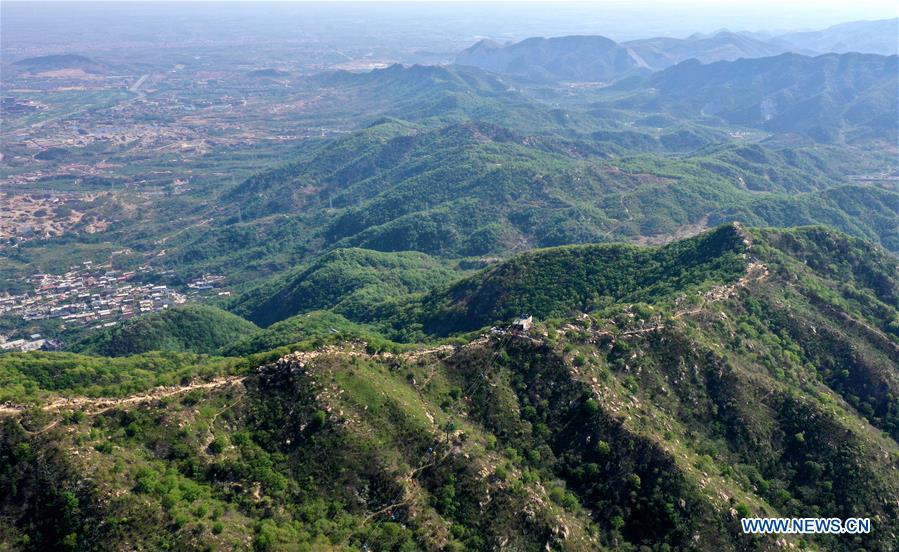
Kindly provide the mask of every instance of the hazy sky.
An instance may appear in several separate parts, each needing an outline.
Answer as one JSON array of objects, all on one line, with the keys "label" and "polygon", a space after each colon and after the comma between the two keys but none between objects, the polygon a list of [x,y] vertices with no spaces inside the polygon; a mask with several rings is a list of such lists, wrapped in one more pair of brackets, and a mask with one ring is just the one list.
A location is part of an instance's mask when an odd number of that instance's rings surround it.
[{"label": "hazy sky", "polygon": [[783,31],[820,29],[840,22],[897,17],[897,0],[651,0],[567,2],[562,0],[524,3],[511,0],[476,2],[470,0],[378,3],[374,0],[288,3],[284,0],[261,2],[227,2],[213,7],[213,0],[182,3],[169,0],[153,3],[129,0],[84,3],[74,0],[50,2],[45,0],[1,1],[2,45],[63,42],[67,37],[84,41],[141,33],[151,40],[154,34],[224,36],[230,33],[257,33],[274,38],[300,32],[334,33],[348,38],[401,39],[420,43],[423,48],[440,46],[436,42],[463,42],[485,37],[507,40],[536,36],[557,36],[567,34],[601,34],[617,40],[663,36],[686,36],[695,32],[706,33],[725,28],[734,31]]}]

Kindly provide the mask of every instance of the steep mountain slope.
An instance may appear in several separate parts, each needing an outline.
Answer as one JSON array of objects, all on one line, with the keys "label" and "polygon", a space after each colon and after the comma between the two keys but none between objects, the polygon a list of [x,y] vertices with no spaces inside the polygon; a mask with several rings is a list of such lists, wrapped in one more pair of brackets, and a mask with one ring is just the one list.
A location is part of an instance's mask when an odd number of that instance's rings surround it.
[{"label": "steep mountain slope", "polygon": [[[738,551],[791,547],[838,551],[891,551],[898,530],[899,393],[899,285],[896,258],[872,245],[822,228],[748,230],[731,225],[694,239],[643,252],[656,260],[613,256],[595,266],[605,274],[659,271],[655,277],[614,286],[573,278],[549,298],[531,288],[520,307],[558,306],[527,335],[491,334],[460,344],[384,354],[356,343],[292,352],[273,362],[260,356],[206,370],[207,377],[156,390],[136,385],[125,398],[51,400],[27,412],[4,405],[0,449],[0,534],[17,549],[96,548],[112,542],[131,548],[290,550],[303,547],[360,550],[638,550],[642,548]],[[750,536],[740,533],[739,518],[751,516],[870,516],[873,532],[865,535]],[[567,248],[539,252],[522,276],[520,259],[481,275],[485,282],[507,273],[500,295],[536,271],[590,264]],[[54,359],[46,354],[22,356],[3,373],[17,373],[21,385],[65,394],[68,380],[39,379],[26,358]],[[581,301],[581,287],[609,297],[610,301]]]},{"label": "steep mountain slope", "polygon": [[877,138],[896,142],[895,117],[899,84],[896,78],[898,57],[867,54],[830,54],[814,57],[808,57],[796,54],[784,54],[777,57],[720,62],[706,65],[690,60],[653,75],[645,83],[655,91],[649,94],[641,92],[618,103],[619,107],[638,107],[655,111],[689,111],[717,117],[731,124],[759,127],[773,132],[805,134],[819,141],[833,141],[838,139]]},{"label": "steep mountain slope", "polygon": [[257,331],[258,327],[238,316],[218,308],[204,305],[185,305],[168,309],[129,320],[120,325],[95,331],[72,345],[71,350],[88,354],[107,356],[127,356],[156,350],[212,353],[227,344]]},{"label": "steep mountain slope", "polygon": [[626,49],[609,39],[599,36],[568,36],[549,38],[534,37],[509,45],[501,45],[488,41],[481,41],[460,53],[456,59],[456,64],[477,67],[493,72],[523,76],[539,80],[592,81],[610,81],[645,70],[646,66]]}]

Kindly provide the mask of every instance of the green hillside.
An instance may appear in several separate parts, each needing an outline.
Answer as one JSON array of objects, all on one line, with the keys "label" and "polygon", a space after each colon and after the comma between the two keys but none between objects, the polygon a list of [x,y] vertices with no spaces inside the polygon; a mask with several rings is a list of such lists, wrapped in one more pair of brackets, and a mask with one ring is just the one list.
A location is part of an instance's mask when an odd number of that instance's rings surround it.
[{"label": "green hillside", "polygon": [[[875,245],[820,227],[748,230],[730,225],[660,248],[601,246],[553,248],[514,258],[451,287],[459,310],[491,319],[497,296],[540,315],[528,336],[489,335],[459,344],[387,350],[366,346],[336,314],[312,313],[283,324],[289,339],[333,324],[350,342],[327,338],[241,360],[149,355],[106,361],[62,352],[0,356],[4,400],[18,404],[41,399],[43,407],[22,411],[4,405],[0,473],[6,492],[0,499],[0,534],[23,549],[100,548],[111,541],[134,549],[199,549],[491,550],[501,544],[514,550],[611,550],[676,549],[736,551],[776,549],[775,538],[741,534],[738,518],[749,516],[869,516],[873,524],[870,535],[778,536],[795,549],[885,552],[893,548],[899,515],[893,496],[899,496],[899,403],[899,286],[896,257]],[[72,393],[111,397],[56,403],[54,395]],[[100,373],[99,387],[86,387]],[[558,278],[544,287],[549,272]]]},{"label": "green hillside", "polygon": [[333,92],[343,101],[323,110],[339,120],[352,120],[356,126],[361,121],[363,125],[386,116],[419,122],[431,126],[453,122],[480,121],[507,125],[524,130],[557,131],[594,128],[602,122],[589,115],[574,114],[536,102],[522,93],[514,83],[499,75],[476,68],[453,65],[433,66],[395,64],[389,67],[362,73],[339,71],[309,77],[309,85]]},{"label": "green hillside", "polygon": [[453,272],[436,260],[423,254],[414,252],[388,253],[358,249],[338,249],[323,255],[308,267],[294,271],[262,286],[252,289],[238,298],[230,307],[232,311],[262,326],[266,326],[294,315],[317,310],[328,309],[354,319],[373,319],[377,314],[378,305],[412,293],[424,291],[449,282],[453,277]]},{"label": "green hillside", "polygon": [[184,305],[135,318],[113,327],[101,329],[89,334],[71,346],[71,350],[86,354],[115,357],[132,355],[152,351],[178,351],[200,353],[212,353],[227,344],[258,331],[258,327],[236,315],[215,307],[200,305]]},{"label": "green hillside", "polygon": [[219,351],[226,356],[244,356],[276,350],[281,351],[285,348],[316,348],[330,344],[351,341],[366,342],[368,350],[399,350],[414,347],[412,343],[397,343],[385,338],[383,328],[352,321],[341,315],[331,311],[314,311],[289,317],[275,323],[262,330],[228,345]]},{"label": "green hillside", "polygon": [[120,397],[142,392],[157,386],[173,386],[194,378],[212,378],[234,373],[245,367],[243,359],[214,357],[200,354],[169,351],[154,351],[125,357],[98,356],[64,352],[17,352],[0,354],[0,402],[33,405],[52,399],[57,396]]},{"label": "green hillside", "polygon": [[[853,216],[859,202],[835,202],[810,193],[848,184],[840,169],[831,165],[830,156],[812,148],[779,148],[755,144],[704,146],[684,156],[623,155],[621,145],[601,146],[621,136],[597,135],[598,143],[531,135],[488,124],[456,124],[425,131],[396,121],[386,121],[302,155],[300,160],[250,178],[225,194],[222,205],[227,226],[183,234],[167,255],[208,270],[220,270],[220,263],[266,267],[262,259],[271,258],[279,247],[278,255],[308,255],[329,247],[358,247],[383,251],[415,250],[444,257],[505,253],[536,246],[646,239],[663,241],[684,232],[694,233],[721,220],[725,213],[752,213],[751,222],[795,223],[777,214],[785,208],[808,213],[794,224],[815,223],[832,224],[855,234],[892,243],[884,220],[896,212],[891,201],[882,202],[874,220]],[[812,203],[828,204],[822,209],[806,208]]]},{"label": "green hillside", "polygon": [[899,251],[899,235],[896,231],[896,222],[899,215],[899,192],[885,187],[867,186],[839,186],[818,192],[812,192],[795,196],[777,195],[759,198],[741,207],[723,209],[710,217],[710,224],[727,220],[737,220],[753,226],[770,226],[779,227],[818,223],[880,243],[887,249],[894,252]]},{"label": "green hillside", "polygon": [[678,294],[719,283],[729,283],[739,278],[744,269],[745,238],[738,226],[728,225],[706,234],[659,248],[644,248],[622,245],[601,245],[573,246],[528,252],[455,284],[446,291],[432,292],[423,302],[425,329],[430,333],[445,333],[475,329],[496,322],[507,321],[517,315],[528,314],[543,318],[593,310],[619,302],[669,302]]}]

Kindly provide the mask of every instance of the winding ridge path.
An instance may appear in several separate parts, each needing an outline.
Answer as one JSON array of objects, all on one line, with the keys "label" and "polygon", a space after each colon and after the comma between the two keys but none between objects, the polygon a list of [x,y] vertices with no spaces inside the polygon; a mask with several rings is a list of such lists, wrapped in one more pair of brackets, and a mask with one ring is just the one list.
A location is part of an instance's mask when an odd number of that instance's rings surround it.
[{"label": "winding ridge path", "polygon": [[[71,397],[59,398],[45,405],[38,407],[44,411],[54,411],[70,409],[77,409],[89,414],[99,414],[123,405],[134,404],[153,401],[199,389],[209,389],[234,385],[243,382],[247,376],[229,376],[206,382],[193,382],[182,386],[160,387],[154,388],[144,393],[120,398],[102,397],[98,398],[84,397]],[[15,415],[27,410],[30,406],[24,405],[5,404],[0,406],[0,415]]]}]

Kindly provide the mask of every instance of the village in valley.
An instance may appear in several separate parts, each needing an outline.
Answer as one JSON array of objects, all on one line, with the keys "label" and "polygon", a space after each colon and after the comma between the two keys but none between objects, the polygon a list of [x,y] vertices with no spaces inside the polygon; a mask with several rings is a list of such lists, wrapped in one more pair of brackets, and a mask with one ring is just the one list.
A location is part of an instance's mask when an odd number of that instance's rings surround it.
[{"label": "village in valley", "polygon": [[[27,323],[45,321],[57,322],[59,332],[82,329],[96,329],[113,326],[134,316],[154,312],[195,300],[229,296],[230,292],[220,290],[224,276],[208,275],[192,281],[181,291],[167,285],[148,282],[138,276],[152,276],[156,279],[172,275],[171,271],[153,272],[146,266],[130,271],[114,270],[111,264],[94,265],[91,261],[86,261],[79,267],[74,267],[62,274],[36,273],[27,279],[32,291],[19,294],[0,294],[0,316],[13,316]],[[0,335],[0,350],[13,351],[50,350],[59,348],[61,344],[57,341],[39,333],[27,333],[22,335]]]}]

